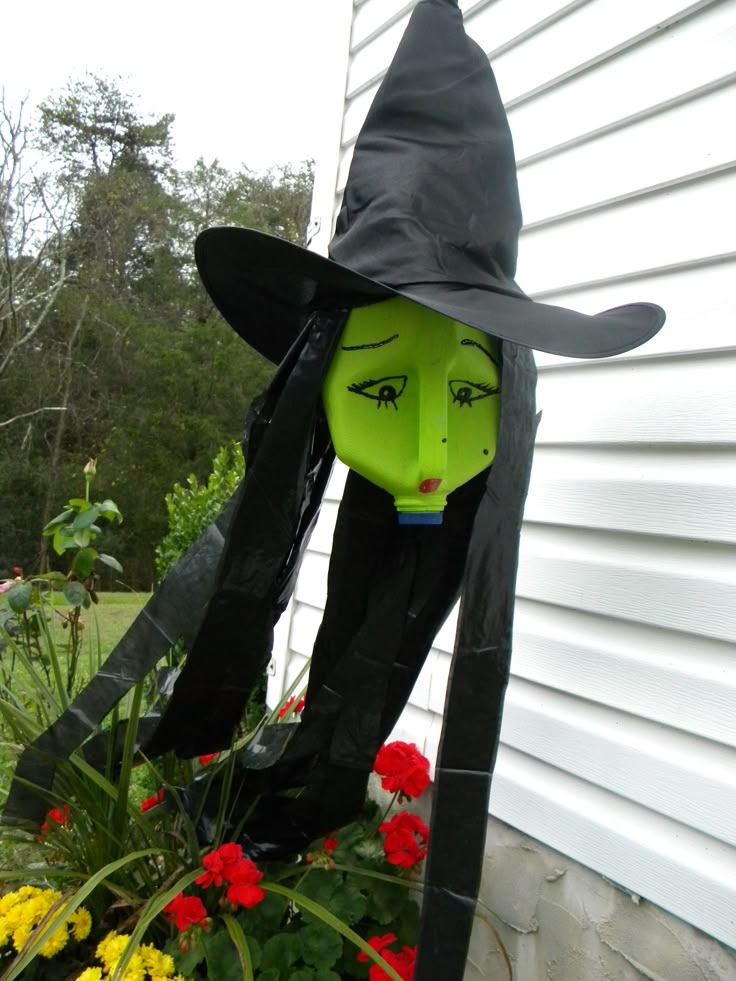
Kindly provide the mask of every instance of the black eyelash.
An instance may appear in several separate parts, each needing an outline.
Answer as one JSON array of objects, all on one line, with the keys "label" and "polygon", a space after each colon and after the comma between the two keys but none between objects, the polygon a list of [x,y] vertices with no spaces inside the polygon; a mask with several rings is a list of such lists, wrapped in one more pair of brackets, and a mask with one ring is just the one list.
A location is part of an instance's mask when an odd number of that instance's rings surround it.
[{"label": "black eyelash", "polygon": [[379,383],[374,379],[370,379],[359,383],[355,383],[348,386],[348,391],[359,392],[363,391],[368,388]]}]

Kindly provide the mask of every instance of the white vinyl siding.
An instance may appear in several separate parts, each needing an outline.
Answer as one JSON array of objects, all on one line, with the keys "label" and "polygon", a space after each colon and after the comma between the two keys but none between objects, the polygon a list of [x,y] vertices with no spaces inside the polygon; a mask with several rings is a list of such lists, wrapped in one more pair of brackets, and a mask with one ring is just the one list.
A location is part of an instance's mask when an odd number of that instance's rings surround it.
[{"label": "white vinyl siding", "polygon": [[[668,312],[667,324],[653,341],[629,355],[589,363],[539,354],[538,406],[543,411],[522,538],[512,670],[490,812],[736,948],[736,10],[736,0],[622,2],[618,0],[482,0],[461,3],[468,31],[490,55],[515,138],[524,224],[517,281],[534,298],[592,313],[638,299],[659,302]],[[322,221],[312,246],[324,251],[345,182],[355,137],[414,6],[397,0],[363,0],[354,7],[346,92],[330,153],[316,163],[319,182],[312,213]],[[324,605],[330,541],[345,470],[338,467],[300,575],[272,694],[278,694],[308,658]],[[435,756],[456,625],[454,615],[441,630],[396,732]]]}]

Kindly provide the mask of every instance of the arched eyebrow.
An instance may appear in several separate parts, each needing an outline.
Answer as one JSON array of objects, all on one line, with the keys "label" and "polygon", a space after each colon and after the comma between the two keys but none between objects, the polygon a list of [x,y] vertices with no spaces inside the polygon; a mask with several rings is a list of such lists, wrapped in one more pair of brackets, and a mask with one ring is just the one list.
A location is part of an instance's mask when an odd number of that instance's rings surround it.
[{"label": "arched eyebrow", "polygon": [[469,338],[463,338],[460,343],[466,346],[474,346],[480,349],[492,362],[496,367],[500,368],[501,366],[499,362],[489,350],[488,350],[478,342]]},{"label": "arched eyebrow", "polygon": [[340,350],[347,351],[352,351],[378,348],[390,343],[398,338],[399,334],[397,333],[387,338],[377,342],[350,346],[342,346]]}]

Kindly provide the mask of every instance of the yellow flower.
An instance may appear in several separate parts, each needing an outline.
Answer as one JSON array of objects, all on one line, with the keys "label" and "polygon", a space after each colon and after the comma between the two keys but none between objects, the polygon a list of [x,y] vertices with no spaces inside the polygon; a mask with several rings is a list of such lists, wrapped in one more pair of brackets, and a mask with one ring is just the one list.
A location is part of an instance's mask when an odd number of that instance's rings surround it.
[{"label": "yellow flower", "polygon": [[173,973],[175,966],[173,958],[169,955],[162,952],[152,945],[145,944],[140,946],[140,953],[147,971],[151,976],[158,975],[166,978]]},{"label": "yellow flower", "polygon": [[0,916],[4,915],[11,907],[19,901],[21,897],[18,892],[9,892],[0,899]]},{"label": "yellow flower", "polygon": [[75,940],[80,941],[86,939],[90,933],[92,924],[91,915],[85,907],[79,906],[71,915],[68,922]]},{"label": "yellow flower", "polygon": [[103,977],[102,970],[98,967],[91,967],[86,969],[77,977],[76,981],[103,981]]},{"label": "yellow flower", "polygon": [[27,921],[20,924],[13,933],[13,945],[16,951],[20,952],[30,936],[33,930],[33,924]]},{"label": "yellow flower", "polygon": [[40,955],[46,958],[52,958],[66,946],[68,939],[68,932],[66,924],[62,924],[49,938],[39,950]]},{"label": "yellow flower", "polygon": [[115,965],[119,959],[129,939],[129,935],[125,934],[119,934],[112,930],[99,944],[96,950],[96,955],[98,959],[102,961],[107,971],[112,970],[111,965]]},{"label": "yellow flower", "polygon": [[132,956],[127,967],[122,976],[121,981],[145,981],[146,971],[140,954],[136,951]]}]

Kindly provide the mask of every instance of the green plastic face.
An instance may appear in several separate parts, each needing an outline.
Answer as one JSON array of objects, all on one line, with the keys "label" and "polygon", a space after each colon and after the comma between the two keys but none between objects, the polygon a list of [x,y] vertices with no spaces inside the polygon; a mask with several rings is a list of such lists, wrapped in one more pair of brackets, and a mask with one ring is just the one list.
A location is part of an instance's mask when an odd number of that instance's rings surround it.
[{"label": "green plastic face", "polygon": [[336,454],[348,466],[392,494],[403,522],[439,523],[448,494],[490,465],[495,455],[500,409],[500,343],[486,334],[428,310],[404,298],[397,298],[351,311],[323,387],[323,400]]}]

